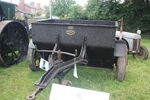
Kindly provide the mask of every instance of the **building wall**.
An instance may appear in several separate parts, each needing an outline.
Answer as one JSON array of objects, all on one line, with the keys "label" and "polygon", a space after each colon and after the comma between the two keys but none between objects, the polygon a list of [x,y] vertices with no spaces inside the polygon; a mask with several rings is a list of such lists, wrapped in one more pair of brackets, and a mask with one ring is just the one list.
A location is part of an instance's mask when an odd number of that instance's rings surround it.
[{"label": "building wall", "polygon": [[[24,0],[20,0],[19,4],[16,8],[16,10],[20,10],[25,11],[25,9]],[[23,17],[23,14],[21,13],[16,13],[16,17],[19,18]]]},{"label": "building wall", "polygon": [[[42,14],[46,13],[44,9],[43,10],[40,3],[34,4],[36,3],[32,2],[29,4],[25,4],[24,0],[20,0],[20,2],[16,9],[16,10],[20,10],[25,12],[30,13],[33,15],[38,14],[36,13]],[[20,17],[18,18],[23,17],[23,14],[20,13],[16,13],[16,17]]]}]

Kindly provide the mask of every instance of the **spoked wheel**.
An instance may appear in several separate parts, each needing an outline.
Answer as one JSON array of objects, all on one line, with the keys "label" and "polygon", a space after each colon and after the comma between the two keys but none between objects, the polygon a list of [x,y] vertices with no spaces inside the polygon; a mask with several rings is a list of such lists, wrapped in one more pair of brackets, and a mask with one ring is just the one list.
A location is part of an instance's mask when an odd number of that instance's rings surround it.
[{"label": "spoked wheel", "polygon": [[125,77],[127,62],[128,64],[127,57],[127,49],[126,47],[126,52],[124,56],[120,57],[118,57],[117,64],[117,80],[122,81],[123,81]]},{"label": "spoked wheel", "polygon": [[41,58],[39,53],[34,49],[29,48],[28,53],[29,67],[32,71],[37,71],[41,69],[39,67],[40,59]]},{"label": "spoked wheel", "polygon": [[29,43],[27,32],[25,28],[20,23],[11,21],[4,21],[0,22],[0,27],[2,27],[2,29],[0,31],[0,66],[11,66],[11,65],[19,63],[20,61],[24,59],[27,53],[28,47],[28,41]]},{"label": "spoked wheel", "polygon": [[139,53],[135,54],[132,55],[137,59],[141,59],[146,60],[148,59],[148,53],[149,55],[148,50],[146,47],[142,46],[140,46],[139,49]]}]

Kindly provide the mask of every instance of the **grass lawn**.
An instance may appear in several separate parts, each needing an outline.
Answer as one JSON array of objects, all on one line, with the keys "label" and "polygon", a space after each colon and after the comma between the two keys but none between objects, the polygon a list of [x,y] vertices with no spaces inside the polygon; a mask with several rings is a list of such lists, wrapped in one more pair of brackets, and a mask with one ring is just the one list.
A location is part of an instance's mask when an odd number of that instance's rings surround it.
[{"label": "grass lawn", "polygon": [[[72,77],[72,72],[71,72],[64,78],[72,81],[72,86],[77,87],[99,91],[102,91],[111,93],[111,95],[110,100],[150,100],[150,57],[147,61],[141,60],[135,60],[131,55],[129,56],[128,57],[128,65],[126,73],[126,79],[122,82],[116,81],[114,78],[115,70],[102,70],[90,69],[78,68],[78,73],[79,77],[80,78],[76,79]],[[44,72],[45,71],[33,72],[28,68],[28,65],[27,61],[25,61],[17,65],[7,68],[0,67],[0,100],[26,100],[26,96],[30,94],[35,89],[34,85],[33,85],[35,81],[39,79],[39,78]],[[37,100],[48,100],[50,92],[51,84],[48,87],[37,96]],[[150,52],[150,39],[143,39],[142,41],[142,45],[146,46],[149,50]],[[55,79],[53,82],[57,82]]]}]

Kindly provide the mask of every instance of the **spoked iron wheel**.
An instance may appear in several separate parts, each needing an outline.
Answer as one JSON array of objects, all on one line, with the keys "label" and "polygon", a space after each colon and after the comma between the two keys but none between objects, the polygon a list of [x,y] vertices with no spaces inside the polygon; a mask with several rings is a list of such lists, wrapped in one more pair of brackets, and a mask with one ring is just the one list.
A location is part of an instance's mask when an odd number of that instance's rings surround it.
[{"label": "spoked iron wheel", "polygon": [[35,49],[29,48],[28,53],[29,67],[32,71],[36,71],[40,70],[39,65],[41,56],[40,58],[40,55]]},{"label": "spoked iron wheel", "polygon": [[27,53],[28,47],[28,41],[29,43],[27,32],[23,25],[17,22],[9,21],[3,21],[1,22],[0,23],[0,28],[1,26],[0,35],[0,65],[3,66],[11,66],[11,65],[19,63],[20,61],[24,59]]}]

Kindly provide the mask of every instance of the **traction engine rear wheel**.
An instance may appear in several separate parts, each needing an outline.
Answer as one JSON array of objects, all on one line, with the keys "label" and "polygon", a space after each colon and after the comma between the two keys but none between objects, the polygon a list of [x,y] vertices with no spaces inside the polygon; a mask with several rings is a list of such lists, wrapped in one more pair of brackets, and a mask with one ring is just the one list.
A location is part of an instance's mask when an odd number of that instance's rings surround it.
[{"label": "traction engine rear wheel", "polygon": [[26,56],[28,48],[28,45],[29,41],[27,32],[23,25],[18,22],[12,21],[1,21],[0,24],[0,29],[1,27],[0,32],[0,66],[10,66],[18,63],[23,60]]}]

